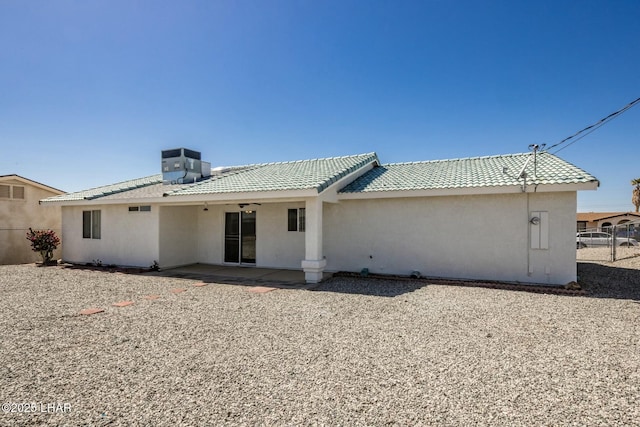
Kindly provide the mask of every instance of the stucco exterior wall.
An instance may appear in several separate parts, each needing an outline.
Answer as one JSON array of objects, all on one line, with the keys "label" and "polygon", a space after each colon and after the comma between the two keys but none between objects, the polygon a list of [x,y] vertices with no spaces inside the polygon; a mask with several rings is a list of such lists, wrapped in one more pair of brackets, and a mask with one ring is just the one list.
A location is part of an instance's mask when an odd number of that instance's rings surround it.
[{"label": "stucco exterior wall", "polygon": [[224,213],[227,205],[209,205],[206,212],[202,206],[199,206],[197,210],[198,223],[197,240],[197,262],[208,264],[223,264],[224,234]]},{"label": "stucco exterior wall", "polygon": [[[575,224],[576,192],[530,193],[525,194],[358,200],[344,200],[337,204],[324,204],[324,248],[328,271],[359,271],[365,267],[375,273],[409,275],[414,269],[426,276],[514,281],[537,283],[562,284],[576,279]],[[549,216],[549,249],[531,249],[529,216],[532,211],[547,211]]]},{"label": "stucco exterior wall", "polygon": [[167,268],[195,263],[198,259],[198,206],[161,206],[159,209],[159,243],[160,247],[159,264],[162,268]]},{"label": "stucco exterior wall", "polygon": [[257,266],[293,269],[301,269],[301,263],[305,256],[305,233],[298,231],[288,231],[288,209],[301,208],[305,207],[304,202],[298,203],[263,204],[257,212]]},{"label": "stucco exterior wall", "polygon": [[[41,262],[40,254],[32,251],[30,243],[26,238],[26,234],[29,228],[38,229],[52,229],[59,237],[61,233],[61,206],[43,206],[38,203],[40,199],[49,197],[59,194],[18,180],[2,180],[2,185],[14,185],[24,187],[24,199],[0,198],[0,264],[15,264],[37,262]],[[54,259],[59,259],[62,255],[62,245],[53,253]]]},{"label": "stucco exterior wall", "polygon": [[[77,263],[91,263],[98,259],[105,265],[113,264],[123,266],[150,267],[154,261],[159,259],[158,233],[159,227],[159,207],[151,205],[151,212],[128,212],[128,205],[99,205],[97,206],[75,206],[63,207],[62,212],[63,219],[62,238],[66,243],[63,248],[63,259],[68,262]],[[96,239],[83,238],[83,222],[82,214],[83,210],[101,210],[101,239]]]},{"label": "stucco exterior wall", "polygon": [[[251,205],[251,209],[256,212],[256,266],[295,269],[300,269],[305,250],[304,244],[305,232],[287,231],[287,219],[288,209],[301,208],[305,206],[303,202],[298,203],[264,203],[260,205]],[[240,212],[236,205],[209,205],[206,212],[201,205],[197,209],[197,262],[211,264],[224,264],[224,222],[225,212]]]}]

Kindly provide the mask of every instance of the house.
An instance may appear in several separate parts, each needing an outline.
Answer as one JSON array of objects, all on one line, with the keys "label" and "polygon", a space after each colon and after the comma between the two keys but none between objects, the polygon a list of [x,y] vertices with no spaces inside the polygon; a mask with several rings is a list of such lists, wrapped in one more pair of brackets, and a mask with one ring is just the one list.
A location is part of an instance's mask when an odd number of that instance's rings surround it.
[{"label": "house", "polygon": [[534,283],[564,284],[576,279],[575,221],[577,190],[595,190],[599,184],[595,177],[550,153],[531,153],[435,161],[382,164],[375,153],[287,162],[258,164],[213,169],[200,159],[200,153],[183,149],[162,151],[162,173],[79,192],[46,198],[42,204],[62,207],[63,259],[75,263],[86,263],[96,259],[117,265],[148,266],[157,262],[162,269],[195,263],[240,265],[304,270],[307,282],[320,282],[323,272],[348,271],[408,275],[417,270],[424,276],[495,280]]},{"label": "house", "polygon": [[[59,235],[61,231],[61,207],[53,205],[45,206],[39,206],[39,200],[45,198],[63,194],[62,191],[15,174],[9,175],[0,175],[0,264],[17,264],[34,262],[40,260],[40,255],[31,250],[30,242],[26,238],[26,234],[29,228],[38,229],[52,229]],[[54,257],[61,257],[61,247],[54,252]]]},{"label": "house", "polygon": [[577,231],[594,230],[602,231],[603,230],[607,230],[614,226],[632,222],[636,223],[640,221],[640,213],[624,212],[590,212],[588,213],[577,213]]}]

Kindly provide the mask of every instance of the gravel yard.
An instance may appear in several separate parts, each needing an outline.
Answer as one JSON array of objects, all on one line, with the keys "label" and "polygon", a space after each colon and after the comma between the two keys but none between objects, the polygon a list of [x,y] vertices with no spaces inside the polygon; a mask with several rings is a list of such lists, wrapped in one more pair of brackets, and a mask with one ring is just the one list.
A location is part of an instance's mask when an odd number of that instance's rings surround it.
[{"label": "gravel yard", "polygon": [[[25,265],[0,267],[2,341],[0,345],[0,400],[4,403],[70,404],[70,410],[62,413],[18,413],[0,413],[0,425],[136,425],[145,426],[208,425],[509,425],[636,425],[640,422],[640,257],[613,264],[579,264],[580,283],[591,293],[588,297],[564,296],[502,290],[425,284],[421,282],[333,278],[314,291],[288,290],[252,294],[244,286],[216,284],[195,288],[193,280]],[[78,313],[87,307],[103,307],[105,312],[87,316]],[[112,307],[113,302],[134,300],[132,307]],[[142,298],[152,293],[161,296],[156,301]],[[188,290],[177,295],[169,291],[178,287]]]}]

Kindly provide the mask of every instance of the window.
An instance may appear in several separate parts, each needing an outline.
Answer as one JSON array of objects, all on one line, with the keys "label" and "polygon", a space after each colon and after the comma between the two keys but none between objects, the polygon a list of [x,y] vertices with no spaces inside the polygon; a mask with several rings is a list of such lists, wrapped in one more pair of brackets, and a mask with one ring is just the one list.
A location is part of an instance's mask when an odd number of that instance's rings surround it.
[{"label": "window", "polygon": [[9,185],[0,185],[0,198],[5,198],[9,199],[10,198],[15,199],[24,200],[25,196],[25,186]]},{"label": "window", "polygon": [[144,206],[129,206],[128,209],[129,212],[150,212],[151,210],[151,206],[147,205],[142,205]]},{"label": "window", "polygon": [[25,191],[25,187],[23,186],[13,186],[13,198],[16,199],[24,199]]},{"label": "window", "polygon": [[83,211],[83,238],[97,239],[101,238],[101,210],[93,210],[91,211]]},{"label": "window", "polygon": [[303,232],[305,231],[306,227],[305,208],[301,208],[297,210],[299,214],[298,217],[298,231]]},{"label": "window", "polygon": [[297,231],[304,232],[306,228],[305,208],[299,208],[297,209],[288,209],[288,231]]}]

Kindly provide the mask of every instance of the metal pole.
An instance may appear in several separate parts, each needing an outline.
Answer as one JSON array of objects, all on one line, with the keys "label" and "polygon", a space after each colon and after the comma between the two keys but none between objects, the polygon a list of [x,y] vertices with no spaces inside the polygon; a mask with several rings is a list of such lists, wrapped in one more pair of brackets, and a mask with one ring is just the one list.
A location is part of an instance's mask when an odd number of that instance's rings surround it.
[{"label": "metal pole", "polygon": [[616,239],[617,229],[617,225],[611,227],[612,238],[611,239],[612,244],[611,255],[611,260],[612,262],[616,260]]}]

